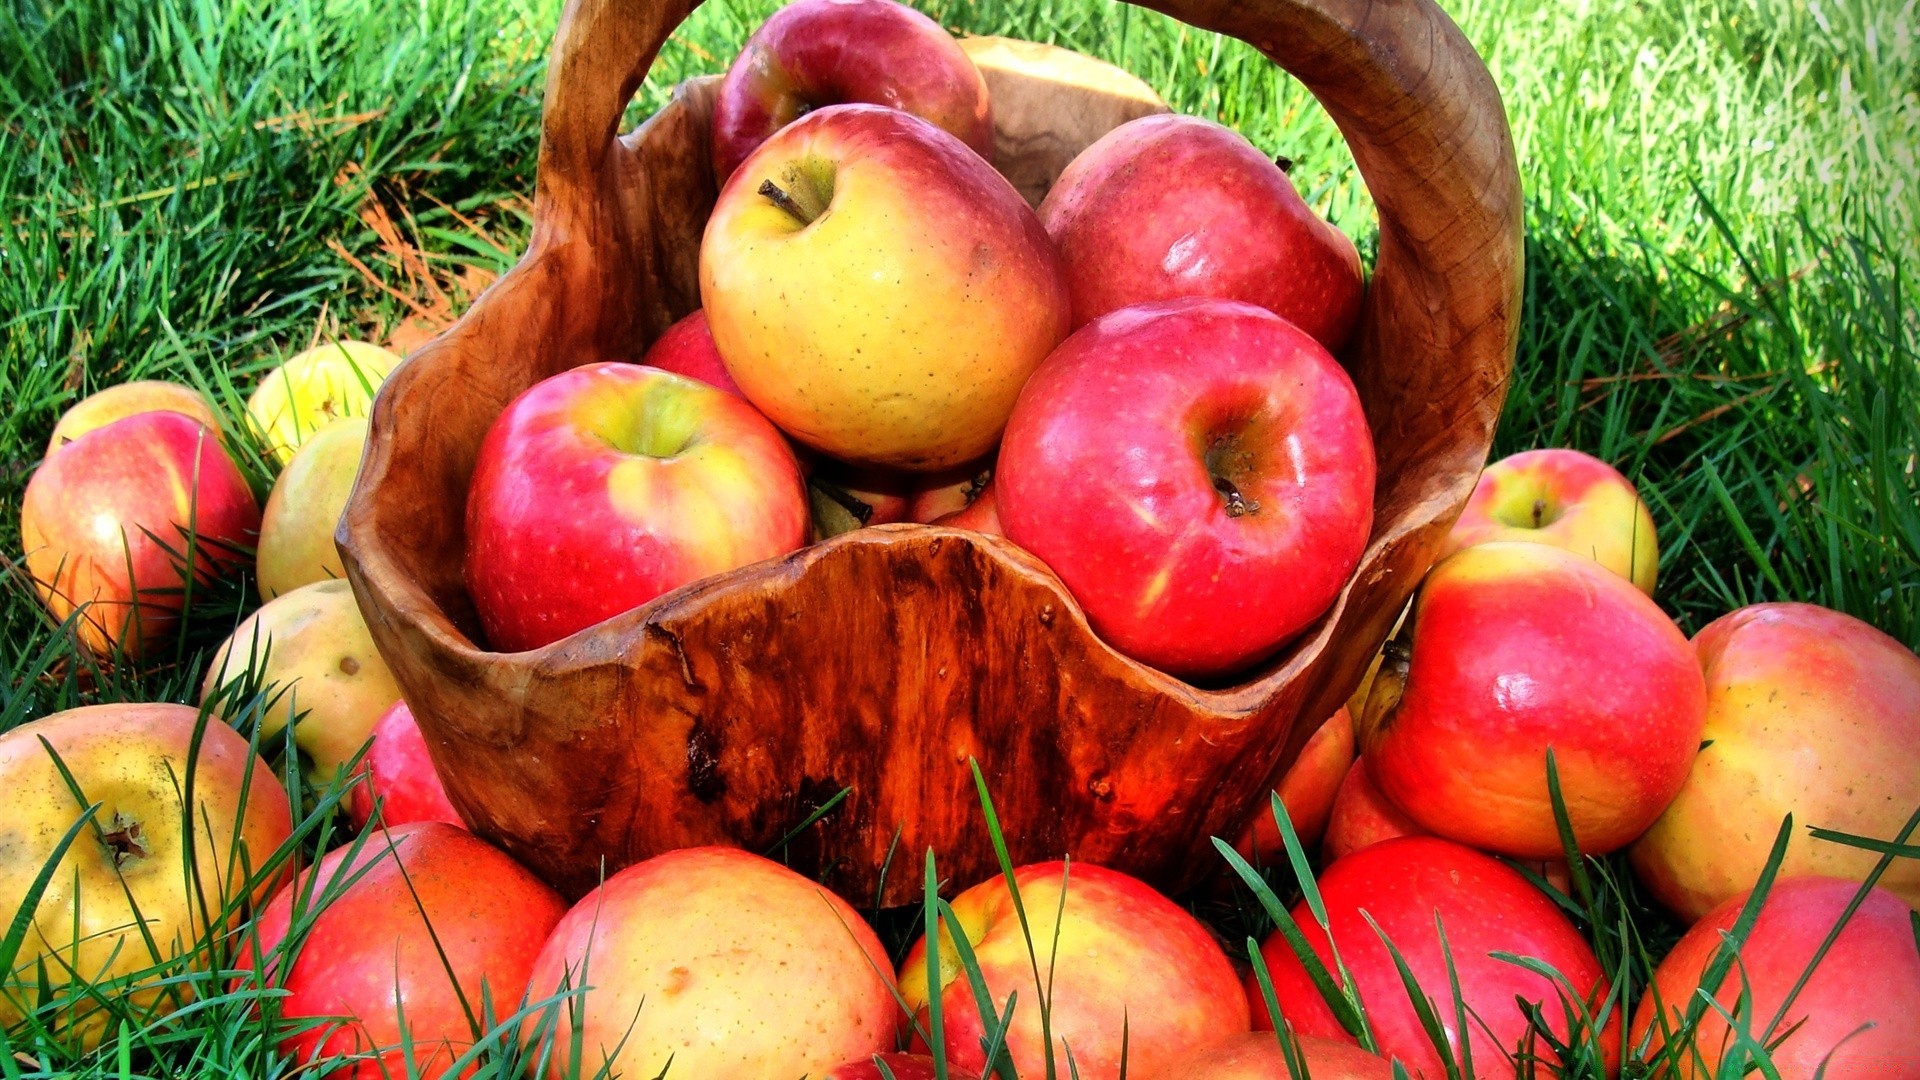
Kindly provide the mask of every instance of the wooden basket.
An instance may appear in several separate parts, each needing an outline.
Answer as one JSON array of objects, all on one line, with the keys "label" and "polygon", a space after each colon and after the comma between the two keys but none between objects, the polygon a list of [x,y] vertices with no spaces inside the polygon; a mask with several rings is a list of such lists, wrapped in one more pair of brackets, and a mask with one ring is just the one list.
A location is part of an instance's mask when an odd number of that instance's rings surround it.
[{"label": "wooden basket", "polygon": [[[1160,11],[1251,42],[1313,90],[1343,131],[1380,210],[1379,255],[1349,362],[1377,442],[1379,477],[1374,532],[1356,573],[1328,614],[1240,686],[1201,690],[1123,657],[1098,640],[1056,578],[1040,562],[1000,540],[927,525],[869,528],[690,586],[538,651],[502,655],[485,650],[461,575],[465,490],[483,432],[514,395],[543,377],[588,361],[635,358],[670,321],[697,306],[696,254],[714,194],[707,130],[713,80],[693,80],[640,129],[616,139],[616,123],[660,46],[691,9],[685,0],[570,0],[561,19],[547,82],[532,239],[526,256],[459,321],[391,376],[373,408],[371,442],[338,541],[373,635],[413,707],[452,798],[477,831],[574,896],[618,868],[667,849],[715,842],[765,851],[844,786],[852,793],[786,849],[792,865],[858,902],[906,903],[918,896],[922,853],[933,847],[944,878],[963,887],[992,873],[994,862],[967,762],[979,759],[1017,861],[1073,854],[1177,891],[1218,863],[1208,837],[1234,834],[1316,725],[1349,694],[1429,563],[1483,466],[1510,372],[1521,287],[1521,203],[1511,139],[1496,88],[1470,45],[1431,0],[1159,0]],[[1154,107],[1118,81],[1048,78],[1015,46],[977,51],[995,97],[997,163],[1033,197],[1076,151],[1110,127]]]}]

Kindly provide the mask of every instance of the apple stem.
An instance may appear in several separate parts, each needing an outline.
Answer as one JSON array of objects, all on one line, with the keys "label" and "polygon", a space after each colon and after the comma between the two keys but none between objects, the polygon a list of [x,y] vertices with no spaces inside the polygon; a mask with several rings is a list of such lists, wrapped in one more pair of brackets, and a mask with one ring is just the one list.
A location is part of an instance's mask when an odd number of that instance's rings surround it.
[{"label": "apple stem", "polygon": [[772,180],[768,178],[758,189],[758,193],[765,197],[799,221],[803,226],[810,225],[814,220],[789,193],[780,187]]},{"label": "apple stem", "polygon": [[1261,505],[1256,501],[1246,500],[1234,484],[1224,477],[1215,477],[1213,481],[1215,489],[1225,498],[1226,512],[1229,518],[1237,518],[1257,513]]},{"label": "apple stem", "polygon": [[814,487],[844,509],[864,527],[871,518],[873,513],[873,507],[842,489],[832,484],[815,479],[810,481]]},{"label": "apple stem", "polygon": [[1532,506],[1532,513],[1533,527],[1538,528],[1542,527],[1543,519],[1548,505],[1544,499],[1536,499]]}]

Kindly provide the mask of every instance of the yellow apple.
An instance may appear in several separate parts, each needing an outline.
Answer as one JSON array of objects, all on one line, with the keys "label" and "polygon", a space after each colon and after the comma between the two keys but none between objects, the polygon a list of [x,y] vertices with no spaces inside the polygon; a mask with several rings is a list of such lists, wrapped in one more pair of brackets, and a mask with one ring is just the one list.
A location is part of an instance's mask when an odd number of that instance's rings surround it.
[{"label": "yellow apple", "polygon": [[296,355],[266,375],[249,399],[246,408],[247,420],[259,439],[285,465],[303,441],[336,420],[351,416],[366,416],[379,386],[402,358],[374,344],[356,341],[329,342]]},{"label": "yellow apple", "polygon": [[1498,541],[1521,541],[1548,544],[1592,559],[1652,596],[1658,568],[1658,547],[1653,517],[1632,483],[1607,463],[1577,450],[1551,448],[1517,453],[1486,467],[1448,538],[1440,557],[1476,544]]},{"label": "yellow apple", "polygon": [[344,570],[333,537],[354,483],[367,440],[368,424],[364,418],[348,418],[332,424],[309,438],[292,457],[274,485],[264,511],[256,557],[257,586],[262,600],[270,600],[302,585],[343,578]]},{"label": "yellow apple", "polygon": [[49,440],[46,453],[51,453],[91,431],[132,415],[155,411],[177,412],[197,420],[219,436],[222,432],[217,413],[204,395],[191,387],[159,380],[139,380],[108,387],[89,396],[68,409],[58,422]]}]

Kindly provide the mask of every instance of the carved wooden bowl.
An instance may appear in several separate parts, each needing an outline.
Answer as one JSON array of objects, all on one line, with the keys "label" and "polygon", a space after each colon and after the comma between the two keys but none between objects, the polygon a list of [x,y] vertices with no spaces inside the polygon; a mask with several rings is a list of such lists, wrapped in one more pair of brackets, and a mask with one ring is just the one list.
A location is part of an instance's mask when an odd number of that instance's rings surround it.
[{"label": "carved wooden bowl", "polygon": [[[1349,363],[1376,439],[1380,479],[1372,539],[1352,579],[1325,617],[1237,686],[1200,689],[1120,656],[1096,637],[1056,578],[1037,560],[1001,540],[928,525],[869,528],[695,584],[538,651],[488,652],[461,580],[463,507],[476,451],[491,421],[517,393],[545,376],[588,361],[635,358],[671,320],[698,306],[695,255],[715,195],[707,150],[712,80],[694,80],[639,129],[616,139],[618,118],[669,32],[691,11],[687,0],[570,0],[561,19],[546,90],[532,239],[525,257],[455,325],[394,373],[375,403],[368,453],[338,538],[349,575],[377,642],[415,711],[453,800],[479,833],[576,896],[612,870],[665,850],[714,842],[765,851],[845,786],[846,801],[787,847],[792,864],[859,902],[907,903],[918,894],[922,853],[935,849],[944,879],[965,886],[995,866],[967,762],[979,760],[1017,861],[1073,854],[1178,890],[1218,863],[1207,838],[1236,833],[1314,727],[1351,692],[1463,504],[1484,462],[1511,366],[1521,281],[1521,204],[1511,140],[1498,93],[1470,44],[1431,0],[1156,0],[1151,7],[1252,43],[1314,91],[1344,132],[1380,211],[1379,255]],[[1012,47],[980,50],[995,103],[998,163],[1033,198],[1076,151],[1113,126],[1154,107],[1120,81],[1032,72]]]}]

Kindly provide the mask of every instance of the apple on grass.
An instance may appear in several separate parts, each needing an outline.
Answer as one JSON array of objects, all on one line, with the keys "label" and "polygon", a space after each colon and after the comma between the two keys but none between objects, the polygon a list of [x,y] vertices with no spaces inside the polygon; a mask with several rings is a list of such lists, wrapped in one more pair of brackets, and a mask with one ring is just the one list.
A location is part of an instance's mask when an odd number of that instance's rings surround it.
[{"label": "apple on grass", "polygon": [[530,1043],[544,1031],[551,1036],[548,1077],[599,1075],[658,1076],[672,1063],[672,1075],[740,1080],[790,1080],[893,1049],[899,1017],[888,956],[871,929],[845,901],[781,865],[738,849],[710,847],[671,851],[615,873],[567,912],[539,954],[528,989],[536,1001],[565,991],[570,997],[523,1030]]},{"label": "apple on grass", "polygon": [[[1393,1066],[1385,1059],[1354,1046],[1327,1038],[1296,1034],[1291,1035],[1292,1059],[1271,1030],[1246,1032],[1193,1051],[1146,1080],[1297,1080],[1309,1076],[1314,1080],[1393,1080]],[[1293,1069],[1294,1061],[1304,1066],[1304,1072]],[[1264,1008],[1264,1003],[1255,1003],[1256,1010]]]},{"label": "apple on grass", "polygon": [[328,342],[295,355],[266,375],[246,402],[246,417],[255,434],[283,466],[305,440],[335,421],[350,416],[366,417],[378,388],[403,358],[374,344],[357,341]]},{"label": "apple on grass", "polygon": [[49,612],[58,621],[73,618],[80,642],[98,656],[118,652],[136,660],[173,633],[187,598],[189,552],[194,587],[202,589],[249,566],[261,519],[254,493],[211,429],[182,412],[142,411],[89,431],[47,456],[28,483],[22,500],[21,533],[26,569]]},{"label": "apple on grass", "polygon": [[1187,297],[1210,297],[1254,303],[1290,321],[1333,353],[1345,346],[1357,319],[1364,286],[1361,264],[1353,242],[1305,205],[1283,169],[1236,132],[1215,122],[1188,115],[1164,114],[1139,118],[1114,129],[1080,153],[1062,173],[1039,208],[1040,218],[1062,254],[1070,287],[1075,328],[1129,305]]},{"label": "apple on grass", "polygon": [[[885,1053],[866,1056],[831,1069],[822,1076],[820,1080],[939,1080],[934,1059],[926,1055],[899,1053]],[[950,1074],[954,1080],[966,1080],[958,1074]]]},{"label": "apple on grass", "polygon": [[[118,1000],[136,1028],[191,998],[178,975],[207,968],[213,956],[200,946],[227,933],[226,912],[242,910],[240,893],[262,902],[275,884],[262,870],[291,834],[291,809],[286,793],[242,737],[218,720],[204,721],[194,708],[173,704],[108,704],[59,712],[0,734],[0,788],[6,803],[0,826],[0,910],[14,920],[64,837],[72,835],[0,976],[0,1030],[17,1031],[24,1018],[53,1001],[39,1021],[83,1051],[98,1045],[114,1018],[100,1000]],[[43,1002],[37,983],[45,977],[54,996]],[[90,804],[99,805],[86,827],[79,824]],[[250,882],[242,868],[260,874]]]},{"label": "apple on grass", "polygon": [[256,556],[256,582],[261,599],[265,602],[303,585],[344,578],[344,567],[333,539],[356,478],[368,436],[368,422],[360,417],[339,420],[307,439],[284,468],[271,490],[263,513]]},{"label": "apple on grass", "polygon": [[860,102],[893,108],[915,115],[949,133],[985,160],[992,157],[993,137],[988,90],[983,77],[955,39],[932,18],[892,0],[798,0],[774,12],[749,37],[722,80],[714,102],[712,155],[717,182],[723,186],[756,147],[787,125],[824,106]]},{"label": "apple on grass", "polygon": [[[1301,845],[1308,848],[1319,843],[1327,828],[1337,795],[1354,762],[1354,738],[1351,717],[1344,706],[1316,728],[1273,792],[1279,797]],[[1262,865],[1272,865],[1285,861],[1285,845],[1269,799],[1257,806],[1236,847],[1242,855]]]},{"label": "apple on grass", "polygon": [[[1119,1076],[1124,1041],[1127,1075],[1149,1075],[1190,1047],[1210,1043],[1249,1029],[1248,1005],[1229,960],[1207,929],[1186,911],[1135,878],[1091,864],[1054,862],[1024,866],[1012,872],[1039,960],[1033,957],[1005,877],[998,875],[963,892],[951,902],[959,932],[967,938],[994,1006],[1003,1013],[1010,994],[1018,997],[1005,1045],[1019,1076],[1048,1076],[1039,1001],[1048,994],[1055,1064],[1065,1077],[1069,1051],[1079,1077],[1102,1080]],[[940,995],[946,1060],[973,1076],[986,1067],[981,1039],[988,1033],[948,923],[942,921],[938,949],[938,986],[930,986],[927,939],[917,942],[900,969],[900,992],[925,1032],[930,996]]]},{"label": "apple on grass", "polygon": [[1320,616],[1347,581],[1370,535],[1375,474],[1372,440],[1354,385],[1332,357],[1311,338],[1268,310],[1228,300],[1184,299],[1122,308],[1078,329],[1040,368],[1022,391],[1000,449],[994,487],[1007,538],[1038,557],[1058,574],[1098,635],[1123,654],[1179,677],[1214,678],[1240,670],[1272,652]]},{"label": "apple on grass", "polygon": [[380,820],[389,827],[420,821],[435,821],[466,828],[465,822],[450,800],[428,752],[424,736],[405,701],[396,701],[373,725],[370,745],[355,772],[365,779],[353,787],[348,802],[348,816],[357,829],[373,818],[377,799]]},{"label": "apple on grass", "polygon": [[799,442],[849,464],[936,473],[984,457],[995,444],[1024,382],[1067,332],[1067,296],[1058,258],[1033,212],[1007,180],[956,138],[916,116],[876,105],[846,104],[812,111],[760,145],[721,190],[705,231],[699,259],[701,294],[712,334],[728,371],[749,401]]},{"label": "apple on grass", "polygon": [[164,411],[180,413],[198,421],[218,435],[224,437],[218,415],[204,394],[187,386],[160,380],[138,380],[119,384],[98,391],[72,406],[62,415],[50,437],[46,453],[49,454],[89,432],[118,420],[145,412]]},{"label": "apple on grass", "polygon": [[1653,518],[1632,483],[1606,462],[1572,449],[1539,449],[1514,454],[1485,468],[1443,547],[1440,558],[1475,544],[1493,541],[1528,541],[1549,544],[1592,559],[1651,596],[1654,592],[1659,556]]},{"label": "apple on grass", "polygon": [[806,495],[793,453],[779,432],[744,399],[692,379],[637,365],[601,362],[564,372],[532,386],[507,406],[482,442],[468,495],[465,580],[493,648],[516,652],[546,645],[701,578],[790,552],[806,542],[808,523]]},{"label": "apple on grass", "polygon": [[1323,840],[1322,860],[1327,863],[1380,842],[1404,836],[1430,835],[1429,831],[1420,826],[1384,796],[1370,776],[1365,756],[1355,758],[1340,783],[1331,806]]}]

